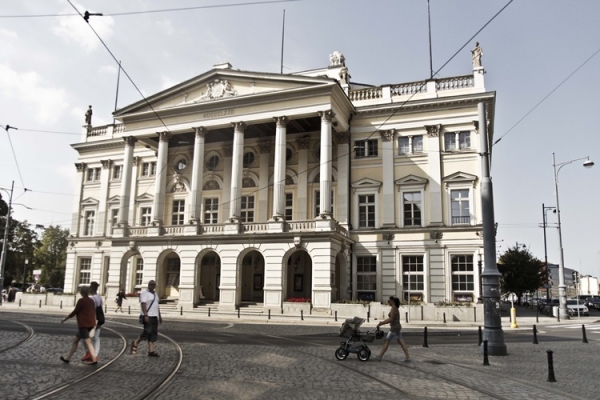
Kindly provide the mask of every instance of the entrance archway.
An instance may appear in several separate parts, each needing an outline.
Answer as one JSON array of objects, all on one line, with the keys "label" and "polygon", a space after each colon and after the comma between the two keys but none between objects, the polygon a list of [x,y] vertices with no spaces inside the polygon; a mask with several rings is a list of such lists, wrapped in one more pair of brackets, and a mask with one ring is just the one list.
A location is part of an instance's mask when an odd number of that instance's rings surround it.
[{"label": "entrance archway", "polygon": [[[135,293],[140,291],[144,288],[143,275],[144,260],[137,251],[135,252],[128,252],[122,257],[119,279],[119,290],[123,290],[126,294]],[[108,268],[106,268],[106,281],[108,281]]]},{"label": "entrance archway", "polygon": [[263,289],[264,285],[264,258],[261,253],[255,250],[252,250],[242,258],[240,270],[240,285],[238,286],[241,291],[241,302],[250,302],[263,303],[264,299],[264,293]]},{"label": "entrance archway", "polygon": [[220,292],[219,288],[220,284],[220,279],[221,261],[219,256],[216,252],[211,250],[202,255],[199,258],[197,266],[198,269],[196,286],[198,290],[198,303],[219,301]]},{"label": "entrance archway", "polygon": [[348,285],[349,279],[348,281],[349,274],[347,264],[348,266],[347,260],[342,251],[336,255],[335,268],[332,274],[332,279],[331,283],[332,287],[332,302],[338,301],[344,299],[350,299],[351,295],[348,291],[349,283]]},{"label": "entrance archway", "polygon": [[179,257],[176,253],[171,251],[163,257],[159,257],[159,272],[157,278],[157,287],[156,289],[161,299],[174,300],[179,300],[179,287],[180,277],[181,261]]},{"label": "entrance archway", "polygon": [[286,269],[284,301],[288,301],[291,298],[298,298],[311,299],[312,293],[312,260],[310,256],[307,252],[302,250],[292,253],[288,259]]}]

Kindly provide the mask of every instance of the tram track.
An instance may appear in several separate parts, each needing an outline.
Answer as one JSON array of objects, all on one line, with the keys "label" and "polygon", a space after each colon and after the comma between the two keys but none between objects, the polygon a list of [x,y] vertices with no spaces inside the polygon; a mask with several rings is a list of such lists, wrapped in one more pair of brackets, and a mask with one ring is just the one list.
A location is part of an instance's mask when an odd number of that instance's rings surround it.
[{"label": "tram track", "polygon": [[0,349],[0,353],[6,352],[10,350],[18,347],[22,345],[31,340],[35,333],[34,329],[30,326],[26,324],[22,323],[18,321],[7,320],[3,320],[21,325],[26,328],[28,332],[28,336],[24,339],[10,346],[3,348]]}]

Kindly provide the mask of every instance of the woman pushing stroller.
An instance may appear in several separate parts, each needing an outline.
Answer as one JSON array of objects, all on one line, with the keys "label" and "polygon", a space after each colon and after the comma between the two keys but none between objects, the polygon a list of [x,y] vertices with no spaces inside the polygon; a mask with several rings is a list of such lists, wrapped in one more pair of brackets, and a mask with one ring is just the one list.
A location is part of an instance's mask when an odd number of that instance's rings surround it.
[{"label": "woman pushing stroller", "polygon": [[385,324],[390,324],[390,330],[385,338],[384,343],[379,355],[371,357],[373,361],[381,361],[383,356],[388,348],[391,340],[396,339],[404,351],[405,357],[404,362],[412,362],[406,345],[402,337],[401,330],[399,307],[400,305],[400,300],[396,297],[390,296],[388,300],[388,304],[391,308],[388,318],[378,323],[377,328]]}]

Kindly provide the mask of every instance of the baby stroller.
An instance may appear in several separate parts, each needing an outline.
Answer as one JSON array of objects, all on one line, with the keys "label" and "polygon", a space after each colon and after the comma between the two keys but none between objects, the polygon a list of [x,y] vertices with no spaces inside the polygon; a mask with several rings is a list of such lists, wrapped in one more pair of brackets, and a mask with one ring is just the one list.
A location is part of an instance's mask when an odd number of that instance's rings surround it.
[{"label": "baby stroller", "polygon": [[340,347],[335,352],[335,358],[341,361],[345,360],[350,353],[356,353],[359,360],[362,361],[368,361],[371,355],[371,351],[366,343],[370,343],[377,339],[381,339],[384,335],[383,331],[379,330],[378,328],[374,331],[361,332],[359,328],[365,321],[363,318],[355,317],[354,318],[346,319],[340,330],[339,336],[347,338],[347,340],[340,343]]}]

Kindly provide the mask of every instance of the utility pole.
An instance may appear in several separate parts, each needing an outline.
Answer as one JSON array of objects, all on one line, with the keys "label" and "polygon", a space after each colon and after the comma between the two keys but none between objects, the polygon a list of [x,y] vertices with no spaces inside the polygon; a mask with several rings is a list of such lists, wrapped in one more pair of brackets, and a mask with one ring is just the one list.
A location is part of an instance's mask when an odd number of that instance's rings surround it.
[{"label": "utility pole", "polygon": [[495,226],[493,196],[493,187],[490,175],[489,150],[487,127],[486,107],[484,102],[479,102],[478,107],[478,122],[480,141],[480,150],[482,170],[481,185],[481,196],[484,251],[484,269],[482,276],[484,311],[484,325],[483,340],[487,340],[489,356],[502,356],[507,355],[507,347],[504,341],[504,336],[501,323],[500,292],[500,274],[497,268],[495,254]]},{"label": "utility pole", "polygon": [[10,221],[12,201],[14,186],[14,181],[12,181],[11,189],[9,198],[8,207],[4,232],[2,252],[0,258],[0,305],[2,305],[2,298],[1,294],[3,287],[5,266],[8,249],[8,233],[10,225]]}]

